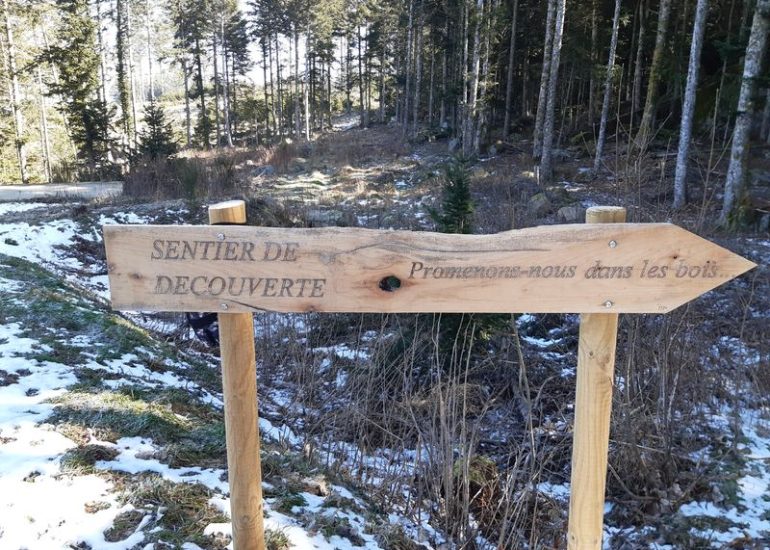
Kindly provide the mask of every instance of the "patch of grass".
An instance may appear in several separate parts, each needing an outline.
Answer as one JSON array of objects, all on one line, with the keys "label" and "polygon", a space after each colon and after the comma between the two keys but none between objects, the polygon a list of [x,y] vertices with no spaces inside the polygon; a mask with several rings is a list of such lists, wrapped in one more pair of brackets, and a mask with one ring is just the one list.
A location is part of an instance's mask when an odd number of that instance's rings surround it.
[{"label": "patch of grass", "polygon": [[96,444],[88,444],[79,446],[66,452],[61,459],[60,468],[63,473],[77,475],[89,474],[94,472],[94,466],[97,461],[108,460],[113,460],[119,453],[116,449]]},{"label": "patch of grass", "polygon": [[426,547],[418,544],[411,540],[400,525],[386,524],[377,534],[376,539],[380,546],[385,550],[425,550]]},{"label": "patch of grass", "polygon": [[147,509],[163,509],[164,511],[157,524],[160,529],[151,534],[155,540],[178,546],[185,542],[193,542],[205,548],[223,548],[219,542],[203,535],[204,528],[212,523],[224,523],[230,520],[225,515],[208,503],[213,493],[202,484],[186,483],[176,483],[165,480],[156,473],[138,477],[135,484],[131,484],[124,496],[125,500],[138,508]]},{"label": "patch of grass", "polygon": [[52,349],[36,351],[28,356],[31,358],[41,362],[51,362],[69,365],[75,365],[82,362],[84,358],[82,354],[82,349],[70,346],[58,341],[46,343]]},{"label": "patch of grass", "polygon": [[365,541],[351,524],[348,518],[336,515],[319,514],[314,519],[310,527],[322,533],[325,538],[329,539],[334,536],[338,536],[349,540],[353,546],[365,546]]},{"label": "patch of grass", "polygon": [[266,529],[265,532],[265,543],[267,550],[289,550],[291,546],[288,536],[282,530]]},{"label": "patch of grass", "polygon": [[[300,455],[292,453],[287,453],[280,450],[269,448],[268,444],[263,443],[262,449],[261,462],[263,475],[263,479],[270,479],[277,478],[278,483],[294,487],[293,492],[300,492],[303,486],[299,478],[309,476],[313,474],[314,470],[312,465]],[[284,479],[291,474],[297,478],[295,483]]]},{"label": "patch of grass", "polygon": [[179,441],[168,446],[166,450],[166,461],[171,467],[178,468],[188,466],[197,466],[205,468],[226,468],[226,453],[225,428],[222,422],[216,423],[197,427],[191,430]]},{"label": "patch of grass", "polygon": [[92,428],[99,439],[114,442],[121,437],[133,437],[138,436],[150,438],[160,445],[177,440],[190,429],[189,421],[173,413],[168,406],[138,399],[125,392],[102,391],[97,393],[85,391],[72,391],[52,401],[58,406],[49,421],[56,424],[73,424]]},{"label": "patch of grass", "polygon": [[[102,380],[117,376],[116,374],[89,370],[81,365],[91,360],[104,364],[111,360],[119,359],[127,354],[134,354],[140,357],[137,361],[153,371],[175,371],[177,367],[166,365],[166,358],[176,359],[178,351],[169,344],[159,341],[147,332],[107,309],[105,305],[89,299],[57,276],[28,261],[0,255],[0,277],[18,282],[22,287],[18,294],[24,298],[19,300],[12,294],[3,298],[3,307],[0,311],[0,323],[18,322],[23,328],[22,336],[33,338],[41,344],[40,348],[29,355],[29,359],[61,363],[75,367],[73,371],[83,385],[98,388],[103,387]],[[184,376],[213,391],[221,391],[220,373],[203,358],[185,357]],[[100,344],[85,348],[70,345],[69,341],[76,336]],[[186,399],[176,399],[176,406],[181,407],[182,402],[195,403],[187,394]]]},{"label": "patch of grass", "polygon": [[285,514],[293,514],[292,509],[295,507],[304,507],[309,504],[302,494],[290,493],[279,496],[273,506],[274,509],[279,512]]},{"label": "patch of grass", "polygon": [[353,499],[345,497],[335,493],[331,493],[324,501],[321,507],[328,508],[335,508],[341,510],[349,510],[360,514],[364,512],[364,510]]},{"label": "patch of grass", "polygon": [[18,373],[10,373],[4,370],[0,370],[0,387],[4,386],[8,386],[17,383],[19,379]]},{"label": "patch of grass", "polygon": [[124,540],[134,533],[144,517],[144,513],[137,510],[130,510],[120,514],[114,519],[112,527],[104,531],[105,540],[109,542],[116,542]]}]

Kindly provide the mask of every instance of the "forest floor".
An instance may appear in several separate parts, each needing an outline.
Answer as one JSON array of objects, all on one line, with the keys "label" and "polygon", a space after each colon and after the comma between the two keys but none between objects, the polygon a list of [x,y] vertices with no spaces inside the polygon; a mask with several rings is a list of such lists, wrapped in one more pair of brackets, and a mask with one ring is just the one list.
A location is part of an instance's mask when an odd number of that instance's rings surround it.
[{"label": "forest floor", "polygon": [[[206,206],[202,201],[114,199],[0,203],[0,517],[0,545],[4,548],[223,548],[230,544],[221,393],[216,352],[194,335],[179,314],[111,313],[100,227],[112,223],[206,223]],[[471,168],[476,233],[488,233],[533,225],[582,221],[582,209],[596,204],[627,206],[630,222],[672,221],[755,261],[759,268],[669,315],[622,316],[606,520],[605,548],[767,548],[770,539],[770,237],[754,228],[731,234],[717,232],[711,225],[719,199],[717,187],[706,182],[693,190],[694,206],[678,213],[668,209],[672,158],[662,150],[642,165],[615,166],[616,178],[588,178],[589,157],[578,148],[563,151],[556,184],[542,190],[535,181],[526,143],[506,144]],[[426,480],[441,462],[400,412],[418,422],[433,415],[432,401],[444,401],[443,386],[408,395],[369,386],[392,366],[383,363],[408,318],[367,315],[264,314],[255,319],[268,548],[381,548],[385,550],[449,549],[453,517],[446,513],[446,497]],[[520,315],[514,322],[517,346],[493,339],[463,383],[449,389],[464,391],[474,442],[451,439],[447,470],[455,476],[457,458],[469,452],[494,462],[494,499],[511,504],[516,532],[502,548],[561,548],[566,521],[578,316]],[[406,144],[395,127],[338,131],[269,165],[238,153],[238,194],[249,198],[250,223],[291,226],[337,225],[424,230],[435,228],[431,213],[440,208],[443,167],[451,159],[446,142]],[[476,502],[464,548],[496,549],[499,527]],[[512,380],[524,377],[532,388],[525,398]],[[383,415],[378,399],[393,409]]]}]

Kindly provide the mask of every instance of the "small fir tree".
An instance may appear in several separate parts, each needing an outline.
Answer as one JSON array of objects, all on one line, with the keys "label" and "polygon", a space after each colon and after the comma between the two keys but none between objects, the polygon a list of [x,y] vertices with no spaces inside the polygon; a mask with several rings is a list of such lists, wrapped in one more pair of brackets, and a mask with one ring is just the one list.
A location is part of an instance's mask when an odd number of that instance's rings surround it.
[{"label": "small fir tree", "polygon": [[437,226],[438,231],[443,233],[468,234],[472,232],[472,221],[474,210],[470,189],[470,180],[469,161],[463,157],[459,157],[446,166],[443,188],[443,195],[441,212],[431,211],[431,215]]},{"label": "small fir tree", "polygon": [[166,122],[165,113],[162,106],[153,100],[144,108],[144,115],[145,129],[141,132],[139,148],[139,153],[154,160],[158,158],[165,158],[177,152],[178,146],[174,138],[173,133],[170,123]]},{"label": "small fir tree", "polygon": [[[470,187],[470,159],[460,156],[446,166],[444,179],[441,212],[431,211],[431,215],[435,222],[439,231],[443,233],[466,234],[472,233],[474,208]],[[453,348],[456,344],[469,341],[472,350],[476,352],[482,350],[477,344],[484,344],[490,340],[493,335],[508,326],[509,316],[496,314],[445,314],[441,316],[440,346],[446,362],[451,361],[453,354]]]}]

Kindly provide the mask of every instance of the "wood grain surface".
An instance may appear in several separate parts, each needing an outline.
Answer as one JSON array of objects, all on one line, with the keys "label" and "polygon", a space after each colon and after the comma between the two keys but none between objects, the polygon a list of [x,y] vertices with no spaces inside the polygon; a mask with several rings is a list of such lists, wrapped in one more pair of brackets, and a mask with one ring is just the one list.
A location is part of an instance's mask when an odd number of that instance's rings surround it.
[{"label": "wood grain surface", "polygon": [[[569,517],[567,543],[568,550],[601,550],[602,544],[610,425],[618,327],[618,313],[590,313],[581,315],[580,320],[572,460],[571,471]],[[595,207],[588,209],[586,217],[587,223],[603,223],[624,222],[627,210],[617,207]]]},{"label": "wood grain surface", "polygon": [[634,224],[612,223],[544,226],[489,235],[463,235],[350,228],[292,229],[236,226],[104,226],[113,308],[125,310],[172,311],[384,312],[641,312],[665,313],[754,267],[753,263],[672,224]]}]

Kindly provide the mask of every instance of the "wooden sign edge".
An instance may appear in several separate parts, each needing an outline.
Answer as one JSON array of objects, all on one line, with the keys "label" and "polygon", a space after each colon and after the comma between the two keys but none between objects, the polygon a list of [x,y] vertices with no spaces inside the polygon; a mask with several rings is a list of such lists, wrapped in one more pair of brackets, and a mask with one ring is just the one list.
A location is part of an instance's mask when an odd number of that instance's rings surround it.
[{"label": "wooden sign edge", "polygon": [[[677,225],[666,222],[650,223],[566,224],[543,225],[488,234],[453,234],[423,231],[360,228],[355,227],[290,228],[257,226],[219,226],[204,224],[161,225],[157,224],[102,224],[107,252],[108,272],[112,281],[107,240],[120,233],[137,231],[144,232],[155,230],[162,231],[169,228],[196,229],[220,233],[236,227],[237,233],[252,232],[257,236],[282,234],[300,234],[308,237],[358,234],[370,238],[378,236],[387,237],[391,240],[412,239],[417,235],[423,239],[445,241],[460,239],[467,241],[489,241],[491,236],[497,238],[546,235],[552,233],[584,236],[587,242],[594,233],[606,234],[614,230],[619,232],[619,236],[629,231],[641,230],[647,232],[663,229],[684,232],[690,238],[694,237],[708,247],[723,251],[742,263],[734,272],[693,296],[669,307],[654,309],[629,308],[614,311],[621,313],[667,313],[735,278],[739,277],[757,266],[757,264],[722,246]],[[355,310],[322,310],[314,308],[281,310],[254,306],[234,301],[232,311],[291,313],[313,312],[346,313],[363,313]],[[134,311],[192,311],[188,308],[170,309],[162,306],[154,307],[150,304],[114,299],[111,291],[110,299],[113,310]],[[575,311],[560,309],[544,309],[535,311],[528,307],[520,312],[541,313],[595,313],[608,311],[598,306]],[[362,311],[368,313],[432,313],[427,311],[387,309],[382,311],[370,310]],[[222,309],[207,308],[201,311],[221,312]],[[461,308],[455,313],[464,313]],[[482,250],[486,252],[493,249]]]}]

